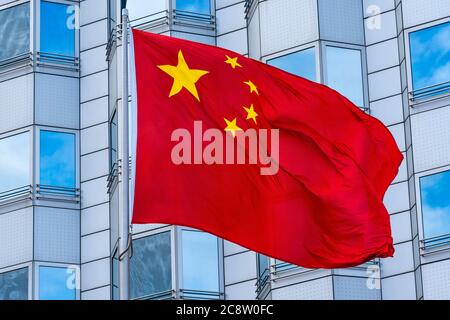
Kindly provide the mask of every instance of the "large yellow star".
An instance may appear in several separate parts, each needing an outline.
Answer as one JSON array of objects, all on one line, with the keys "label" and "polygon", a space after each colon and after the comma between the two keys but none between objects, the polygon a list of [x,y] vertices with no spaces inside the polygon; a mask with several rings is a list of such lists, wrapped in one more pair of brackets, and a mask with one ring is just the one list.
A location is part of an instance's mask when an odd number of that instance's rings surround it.
[{"label": "large yellow star", "polygon": [[258,90],[256,86],[253,82],[249,80],[250,81],[243,82],[246,84],[250,87],[250,93],[251,93],[255,92],[258,96],[259,94]]},{"label": "large yellow star", "polygon": [[227,132],[231,132],[234,138],[235,136],[237,131],[242,131],[242,129],[241,128],[237,126],[237,120],[235,117],[234,120],[230,121],[228,119],[224,118],[225,122],[226,122],[227,126],[224,130]]},{"label": "large yellow star", "polygon": [[238,58],[239,57],[231,58],[230,56],[226,55],[227,60],[225,62],[226,64],[230,64],[230,65],[234,70],[237,67],[241,67],[242,69],[242,65],[239,64],[237,60]]},{"label": "large yellow star", "polygon": [[255,124],[257,124],[257,120],[256,119],[258,116],[259,115],[255,112],[253,104],[251,104],[250,108],[244,107],[243,107],[247,113],[247,117],[246,120],[252,119],[253,120]]},{"label": "large yellow star", "polygon": [[174,79],[172,87],[168,97],[171,97],[179,93],[183,89],[181,88],[186,88],[199,102],[200,100],[195,83],[203,76],[209,73],[208,71],[192,69],[190,69],[185,60],[181,49],[178,53],[178,66],[164,65],[158,65],[159,70],[160,69],[169,75]]}]

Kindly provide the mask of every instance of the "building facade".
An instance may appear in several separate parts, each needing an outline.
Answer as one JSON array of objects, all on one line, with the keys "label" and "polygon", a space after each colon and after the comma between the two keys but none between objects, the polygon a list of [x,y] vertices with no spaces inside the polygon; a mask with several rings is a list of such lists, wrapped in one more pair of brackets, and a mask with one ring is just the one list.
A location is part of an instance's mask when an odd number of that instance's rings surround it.
[{"label": "building facade", "polygon": [[121,141],[116,119],[123,102],[121,91],[121,7],[129,8],[132,26],[148,31],[224,47],[336,89],[365,111],[378,118],[389,128],[405,158],[398,175],[387,191],[384,201],[390,214],[396,253],[394,258],[375,260],[356,268],[327,270],[307,270],[262,256],[239,246],[193,229],[168,225],[133,225],[133,254],[130,266],[130,295],[134,299],[450,299],[450,2],[445,0],[197,0],[0,0],[0,299],[118,299],[118,248],[120,199]]}]

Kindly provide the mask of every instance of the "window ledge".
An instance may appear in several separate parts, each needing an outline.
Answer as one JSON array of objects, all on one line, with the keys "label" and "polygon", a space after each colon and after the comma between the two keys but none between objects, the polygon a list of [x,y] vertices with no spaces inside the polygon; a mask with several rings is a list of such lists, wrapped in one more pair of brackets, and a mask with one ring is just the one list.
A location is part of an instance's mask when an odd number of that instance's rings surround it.
[{"label": "window ledge", "polygon": [[31,52],[27,52],[29,53],[22,54],[5,60],[0,61],[0,75],[3,75],[16,71],[29,67],[33,67],[33,56]]},{"label": "window ledge", "polygon": [[79,72],[80,67],[79,58],[75,57],[56,54],[50,53],[36,52],[36,67],[43,67],[55,69],[65,71]]},{"label": "window ledge", "polygon": [[420,252],[421,256],[425,256],[439,253],[447,251],[450,251],[450,234],[446,234],[446,235],[439,236],[431,238],[425,239],[419,241],[420,247]]},{"label": "window ledge", "polygon": [[25,186],[6,191],[0,193],[0,206],[5,206],[17,203],[23,201],[28,200],[32,200],[33,198],[33,189],[31,185],[27,185],[29,186]]},{"label": "window ledge", "polygon": [[424,104],[437,101],[445,98],[450,97],[450,81],[427,87],[417,90],[409,92],[408,95],[411,107],[415,107]]},{"label": "window ledge", "polygon": [[35,199],[38,200],[56,201],[59,202],[72,203],[76,204],[80,203],[80,189],[74,188],[58,187],[42,185],[36,185],[36,195]]}]

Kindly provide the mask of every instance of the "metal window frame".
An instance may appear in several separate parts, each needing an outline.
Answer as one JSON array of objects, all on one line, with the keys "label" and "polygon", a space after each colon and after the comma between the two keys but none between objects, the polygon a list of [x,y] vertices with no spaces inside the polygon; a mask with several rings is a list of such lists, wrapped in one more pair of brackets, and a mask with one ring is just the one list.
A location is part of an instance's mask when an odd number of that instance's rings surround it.
[{"label": "metal window frame", "polygon": [[[415,90],[413,86],[412,66],[411,51],[410,34],[423,30],[435,27],[439,25],[444,24],[450,22],[450,16],[442,19],[426,23],[404,30],[405,53],[406,65],[407,82],[408,94],[408,99],[409,105],[412,109],[421,105],[427,105],[433,102],[439,101],[446,98],[450,98],[450,82],[447,91],[436,95],[437,96],[432,95],[427,98],[426,96],[422,99],[416,102],[414,99],[414,92],[423,90],[427,88],[424,88]],[[448,101],[445,101],[441,104],[445,106]],[[441,84],[437,84],[430,87],[429,88],[435,87]],[[440,104],[434,107],[434,108],[442,106]]]},{"label": "metal window frame", "polygon": [[33,273],[34,271],[34,299],[39,300],[40,298],[39,286],[40,282],[40,276],[39,271],[40,267],[44,267],[64,269],[71,269],[75,270],[76,280],[75,296],[75,300],[81,300],[81,267],[78,265],[64,263],[44,262],[38,261],[34,263]]}]

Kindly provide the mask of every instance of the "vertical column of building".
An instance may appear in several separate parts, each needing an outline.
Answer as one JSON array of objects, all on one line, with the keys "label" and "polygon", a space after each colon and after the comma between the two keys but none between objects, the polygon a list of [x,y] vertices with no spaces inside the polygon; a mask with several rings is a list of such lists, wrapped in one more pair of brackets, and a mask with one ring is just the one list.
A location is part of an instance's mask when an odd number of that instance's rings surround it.
[{"label": "vertical column of building", "polygon": [[404,59],[401,54],[402,49],[398,46],[403,44],[399,39],[401,35],[401,13],[398,1],[378,1],[370,0],[364,2],[365,25],[369,87],[370,109],[372,115],[380,119],[390,130],[405,158],[401,165],[399,173],[385,195],[384,202],[390,214],[395,250],[395,258],[381,259],[382,299],[415,299],[414,254],[413,236],[411,232],[411,208],[409,198],[408,178],[406,160],[407,140],[405,134],[405,119],[403,113],[404,106],[403,102],[406,89],[406,83],[403,75],[405,66]]},{"label": "vertical column of building", "polygon": [[[450,120],[450,74],[449,69],[450,7],[449,1],[430,0],[426,2],[414,0],[397,1],[401,32],[399,39],[402,42],[400,56],[403,60],[402,77],[403,85],[406,89],[403,95],[406,138],[411,215],[411,229],[413,241],[416,299],[449,299],[450,259],[449,243],[450,233],[450,201],[448,195],[450,179],[450,152],[449,143],[450,135],[448,127]],[[414,276],[408,274],[409,279]]]},{"label": "vertical column of building", "polygon": [[85,0],[80,2],[80,48],[81,68],[80,83],[81,137],[80,142],[81,196],[81,285],[81,299],[109,299],[111,290],[110,283],[110,232],[109,199],[107,189],[107,180],[109,172],[109,129],[108,122],[109,118],[108,97],[108,65],[106,59],[106,49],[109,35],[108,20],[108,1]]}]

